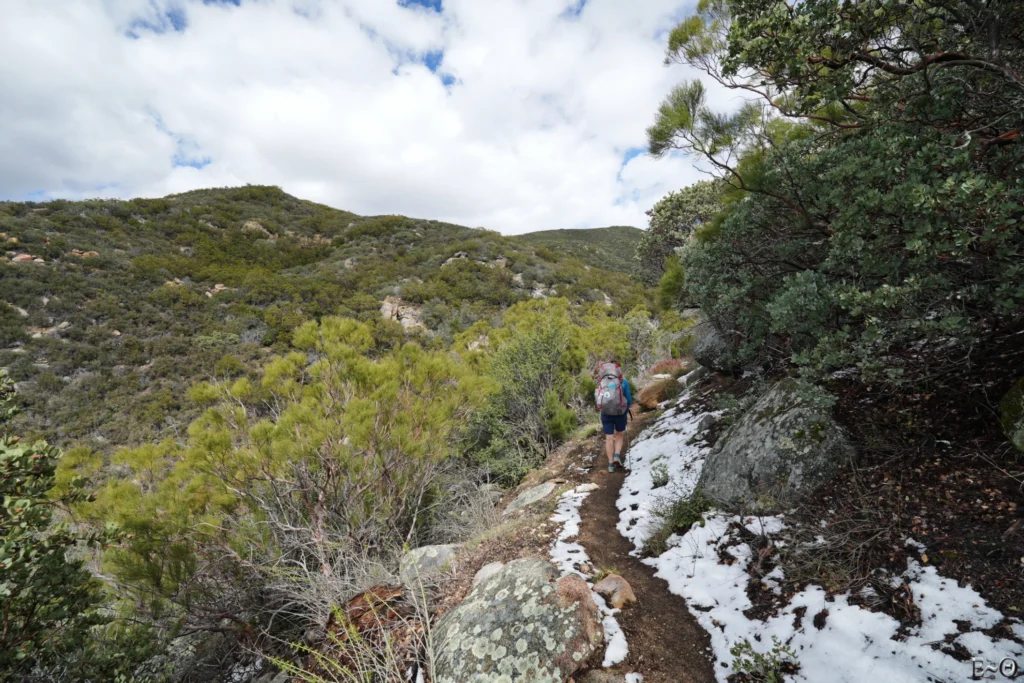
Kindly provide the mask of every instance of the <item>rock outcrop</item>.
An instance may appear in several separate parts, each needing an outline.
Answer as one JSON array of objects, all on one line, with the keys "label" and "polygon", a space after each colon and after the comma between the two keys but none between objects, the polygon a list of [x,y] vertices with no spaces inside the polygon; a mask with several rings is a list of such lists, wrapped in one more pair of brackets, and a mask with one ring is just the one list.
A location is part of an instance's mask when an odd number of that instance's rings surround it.
[{"label": "rock outcrop", "polygon": [[468,252],[461,251],[456,253],[451,257],[446,260],[442,265],[442,267],[447,266],[454,262],[459,260],[463,260],[468,258]]},{"label": "rock outcrop", "polygon": [[421,317],[421,311],[420,307],[406,303],[398,297],[387,296],[382,303],[381,308],[381,314],[383,318],[398,322],[407,331],[424,331],[428,328],[423,324]]},{"label": "rock outcrop", "polygon": [[1018,450],[1024,451],[1024,377],[1013,386],[1000,402],[1000,419],[1004,432]]},{"label": "rock outcrop", "polygon": [[781,508],[812,492],[831,479],[842,465],[853,458],[854,451],[842,429],[827,412],[813,405],[800,395],[796,381],[787,379],[776,384],[724,433],[706,458],[698,485],[706,497],[723,506],[768,511]]},{"label": "rock outcrop", "polygon": [[521,559],[512,562],[472,590],[463,602],[443,616],[435,630],[437,655],[434,679],[436,683],[562,683],[579,670],[603,643],[603,631],[599,614],[588,584],[576,574],[559,578],[557,570],[547,561],[532,559]]},{"label": "rock outcrop", "polygon": [[252,235],[261,238],[269,238],[271,235],[269,231],[257,221],[253,220],[248,220],[243,225],[241,229],[243,233]]},{"label": "rock outcrop", "polygon": [[691,333],[695,339],[692,352],[694,360],[702,366],[717,372],[731,372],[736,368],[730,357],[732,349],[727,341],[713,324],[705,319],[701,319],[698,323],[693,326]]}]

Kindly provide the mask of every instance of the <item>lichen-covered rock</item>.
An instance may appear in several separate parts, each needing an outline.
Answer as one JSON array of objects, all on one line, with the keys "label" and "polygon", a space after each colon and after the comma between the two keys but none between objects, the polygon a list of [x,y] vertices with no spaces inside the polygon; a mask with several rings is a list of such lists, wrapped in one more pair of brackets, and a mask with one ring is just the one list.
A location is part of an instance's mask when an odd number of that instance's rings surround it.
[{"label": "lichen-covered rock", "polygon": [[1024,452],[1024,378],[1021,378],[1000,401],[1000,420],[1003,431],[1017,449]]},{"label": "lichen-covered rock", "polygon": [[553,493],[556,487],[555,483],[550,481],[527,489],[518,495],[505,509],[504,514],[507,515],[518,510],[528,507],[546,498]]},{"label": "lichen-covered rock", "polygon": [[434,677],[435,683],[562,683],[582,667],[603,641],[603,632],[597,607],[587,583],[576,574],[559,578],[557,570],[547,561],[522,558],[509,563],[488,580],[474,588],[461,604],[443,616],[435,630],[438,648]]},{"label": "lichen-covered rock", "polygon": [[400,563],[400,576],[405,584],[414,584],[417,580],[439,572],[446,568],[454,557],[458,546],[454,545],[431,545],[415,549],[405,554]]},{"label": "lichen-covered rock", "polygon": [[702,320],[693,326],[691,333],[695,339],[692,351],[693,359],[702,366],[717,372],[731,372],[736,368],[730,357],[732,349],[729,344],[719,331],[708,320]]},{"label": "lichen-covered rock", "polygon": [[475,587],[484,582],[499,572],[505,565],[501,562],[492,562],[481,567],[475,575],[472,583],[472,587]]},{"label": "lichen-covered rock", "polygon": [[827,412],[802,396],[794,380],[782,380],[757,401],[719,440],[706,458],[698,485],[706,497],[720,505],[761,510],[772,510],[789,504],[818,488],[832,478],[841,466],[853,458],[854,451],[842,429]]}]

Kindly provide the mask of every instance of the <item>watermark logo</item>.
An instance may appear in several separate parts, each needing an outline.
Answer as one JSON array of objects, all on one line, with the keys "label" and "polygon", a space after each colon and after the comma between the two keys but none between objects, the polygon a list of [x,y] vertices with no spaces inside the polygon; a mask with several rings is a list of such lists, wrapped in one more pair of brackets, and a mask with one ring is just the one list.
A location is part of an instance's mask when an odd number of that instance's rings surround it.
[{"label": "watermark logo", "polygon": [[1017,663],[1014,659],[1008,657],[1002,659],[995,663],[979,658],[972,658],[971,662],[972,666],[972,680],[993,680],[999,677],[1007,679],[1015,679],[1020,669]]}]

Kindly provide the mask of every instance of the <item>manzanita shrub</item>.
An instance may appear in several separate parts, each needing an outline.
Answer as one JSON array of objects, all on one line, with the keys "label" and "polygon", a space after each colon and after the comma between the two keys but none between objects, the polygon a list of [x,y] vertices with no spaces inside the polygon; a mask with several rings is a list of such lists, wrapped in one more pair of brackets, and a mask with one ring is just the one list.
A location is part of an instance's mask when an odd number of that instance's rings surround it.
[{"label": "manzanita shrub", "polygon": [[1024,121],[1024,93],[1019,76],[1024,58],[1018,27],[1024,11],[1020,3],[911,3],[884,0],[850,3],[837,0],[811,0],[796,4],[770,0],[702,0],[695,15],[682,22],[670,36],[667,62],[685,63],[751,98],[731,115],[712,110],[701,81],[682,83],[668,96],[648,134],[651,152],[661,155],[677,149],[700,156],[726,186],[713,219],[693,213],[694,238],[680,243],[663,240],[676,253],[685,276],[679,301],[698,306],[734,345],[738,360],[746,363],[793,362],[808,376],[853,366],[865,375],[900,384],[954,368],[969,348],[994,332],[1015,328],[1024,318],[1024,149],[1018,136]]}]

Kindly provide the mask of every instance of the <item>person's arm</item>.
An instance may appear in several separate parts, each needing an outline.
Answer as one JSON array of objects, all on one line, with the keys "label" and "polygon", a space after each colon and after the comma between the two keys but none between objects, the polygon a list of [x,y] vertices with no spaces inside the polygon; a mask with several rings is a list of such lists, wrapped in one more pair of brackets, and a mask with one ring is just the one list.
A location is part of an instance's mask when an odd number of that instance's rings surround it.
[{"label": "person's arm", "polygon": [[627,400],[627,409],[631,408],[633,400],[632,399],[631,390],[629,382],[624,377],[623,382],[623,388],[626,400]]}]

